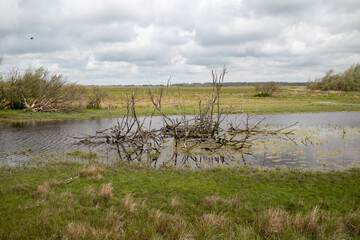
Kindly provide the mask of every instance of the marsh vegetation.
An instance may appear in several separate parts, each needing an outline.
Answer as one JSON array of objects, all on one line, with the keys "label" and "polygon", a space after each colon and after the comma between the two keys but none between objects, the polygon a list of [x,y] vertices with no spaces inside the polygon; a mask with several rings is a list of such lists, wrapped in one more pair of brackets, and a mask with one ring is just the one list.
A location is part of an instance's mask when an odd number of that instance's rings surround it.
[{"label": "marsh vegetation", "polygon": [[0,191],[0,238],[12,239],[31,238],[55,239],[59,238],[74,239],[102,238],[107,239],[266,239],[357,239],[360,233],[360,223],[358,187],[360,183],[360,173],[358,169],[351,169],[344,171],[317,172],[297,170],[272,170],[244,167],[237,168],[207,169],[201,171],[146,168],[128,164],[115,166],[101,165],[95,163],[75,164],[66,159],[46,161],[36,167],[17,169],[1,169],[0,183],[2,187]]}]

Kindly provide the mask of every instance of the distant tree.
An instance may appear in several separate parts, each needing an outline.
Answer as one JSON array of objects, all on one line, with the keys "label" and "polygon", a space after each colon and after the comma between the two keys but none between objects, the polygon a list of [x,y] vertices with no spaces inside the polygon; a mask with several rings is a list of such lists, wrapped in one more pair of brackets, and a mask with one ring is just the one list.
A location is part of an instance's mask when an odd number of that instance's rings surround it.
[{"label": "distant tree", "polygon": [[342,73],[335,74],[332,69],[325,73],[324,77],[316,79],[312,82],[308,82],[307,86],[309,89],[327,91],[331,90],[346,91],[360,91],[360,63],[353,65]]},{"label": "distant tree", "polygon": [[275,92],[279,90],[279,87],[277,83],[273,81],[265,83],[258,83],[255,85],[255,89],[257,93],[255,96],[264,97],[272,96]]},{"label": "distant tree", "polygon": [[99,87],[93,87],[89,96],[88,105],[87,103],[87,108],[100,108],[101,104],[102,101],[108,96],[106,92],[102,89]]}]

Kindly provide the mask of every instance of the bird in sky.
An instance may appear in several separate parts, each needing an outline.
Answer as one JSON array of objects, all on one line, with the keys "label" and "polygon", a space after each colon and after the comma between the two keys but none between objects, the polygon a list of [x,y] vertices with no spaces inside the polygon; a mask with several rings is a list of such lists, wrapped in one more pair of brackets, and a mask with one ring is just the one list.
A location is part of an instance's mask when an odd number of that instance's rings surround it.
[{"label": "bird in sky", "polygon": [[35,37],[30,37],[30,40],[33,40],[34,38]]}]

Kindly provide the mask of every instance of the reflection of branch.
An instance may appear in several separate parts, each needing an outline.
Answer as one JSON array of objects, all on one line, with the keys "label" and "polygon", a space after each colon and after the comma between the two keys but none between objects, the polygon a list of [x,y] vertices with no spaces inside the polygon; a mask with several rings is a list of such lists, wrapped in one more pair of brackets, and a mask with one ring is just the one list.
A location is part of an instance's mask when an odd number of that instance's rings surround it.
[{"label": "reflection of branch", "polygon": [[257,129],[260,124],[266,119],[264,118],[257,122],[251,127],[250,128],[250,123],[251,115],[247,114],[246,115],[246,121],[243,121],[244,127],[246,128],[240,128],[240,124],[238,124],[234,126],[234,122],[230,122],[229,125],[228,129],[229,133],[235,135],[237,134],[248,133],[252,135],[262,134],[269,135],[275,135],[280,134],[289,135],[293,133],[294,129],[291,130],[287,132],[283,132],[283,130],[288,129],[298,124],[298,122],[276,130],[262,129]]}]

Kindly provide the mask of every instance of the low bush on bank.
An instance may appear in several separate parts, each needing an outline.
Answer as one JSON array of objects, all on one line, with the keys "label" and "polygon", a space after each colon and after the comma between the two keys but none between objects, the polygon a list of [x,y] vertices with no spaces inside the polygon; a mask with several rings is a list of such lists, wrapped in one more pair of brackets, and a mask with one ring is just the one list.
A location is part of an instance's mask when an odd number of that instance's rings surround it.
[{"label": "low bush on bank", "polygon": [[8,108],[11,109],[22,109],[34,112],[67,112],[73,110],[88,108],[100,108],[101,103],[108,95],[101,89],[97,87],[88,88],[84,86],[67,82],[67,78],[60,74],[52,74],[46,69],[41,67],[35,69],[29,68],[23,74],[19,69],[15,69],[8,74],[5,80],[0,79],[0,109]]},{"label": "low bush on bank", "polygon": [[331,90],[340,91],[360,91],[360,63],[353,65],[342,73],[334,73],[334,70],[330,70],[326,72],[324,77],[316,79],[316,80],[307,84],[307,88],[314,90],[320,90],[327,91]]}]

